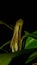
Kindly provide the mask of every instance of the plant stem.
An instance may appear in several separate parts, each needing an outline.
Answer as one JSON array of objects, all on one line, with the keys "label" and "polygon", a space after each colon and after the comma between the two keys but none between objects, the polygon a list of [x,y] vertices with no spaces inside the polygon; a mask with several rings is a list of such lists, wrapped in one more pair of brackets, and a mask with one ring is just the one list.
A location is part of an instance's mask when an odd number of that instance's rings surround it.
[{"label": "plant stem", "polygon": [[10,43],[10,41],[9,41],[5,43],[0,47],[1,50],[5,45],[6,45]]}]

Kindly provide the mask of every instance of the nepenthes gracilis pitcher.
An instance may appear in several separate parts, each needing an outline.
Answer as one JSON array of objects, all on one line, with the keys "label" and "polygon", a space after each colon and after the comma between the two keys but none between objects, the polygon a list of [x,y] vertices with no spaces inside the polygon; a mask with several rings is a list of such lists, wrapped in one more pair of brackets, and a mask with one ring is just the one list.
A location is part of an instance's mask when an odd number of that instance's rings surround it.
[{"label": "nepenthes gracilis pitcher", "polygon": [[14,27],[13,36],[11,40],[10,48],[12,49],[12,52],[20,51],[22,47],[21,36],[22,31],[23,21],[22,19],[18,19],[20,20],[16,21],[16,23]]}]

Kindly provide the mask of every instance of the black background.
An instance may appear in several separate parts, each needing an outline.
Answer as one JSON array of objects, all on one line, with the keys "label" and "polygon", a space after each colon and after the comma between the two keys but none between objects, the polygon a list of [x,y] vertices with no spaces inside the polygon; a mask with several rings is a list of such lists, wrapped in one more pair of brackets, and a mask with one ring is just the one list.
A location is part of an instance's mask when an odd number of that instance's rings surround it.
[{"label": "black background", "polygon": [[17,20],[21,18],[24,20],[24,29],[30,31],[30,32],[36,30],[37,28],[37,16],[32,15],[34,16],[27,16],[29,15],[25,16],[21,16],[23,15],[18,16],[14,15],[8,15],[10,16],[6,15],[3,15],[5,16],[0,16],[0,20],[1,20],[7,23],[8,24],[13,24],[14,25]]}]

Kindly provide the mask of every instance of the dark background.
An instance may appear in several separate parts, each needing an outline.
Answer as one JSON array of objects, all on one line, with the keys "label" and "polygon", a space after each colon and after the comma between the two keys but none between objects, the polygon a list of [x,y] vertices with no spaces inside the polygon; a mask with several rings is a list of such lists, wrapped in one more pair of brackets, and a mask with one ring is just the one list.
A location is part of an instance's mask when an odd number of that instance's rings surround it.
[{"label": "dark background", "polygon": [[13,24],[14,25],[17,20],[21,18],[24,20],[24,29],[30,31],[31,32],[37,29],[37,16],[20,16],[12,15],[14,16],[10,15],[9,16],[7,15],[3,15],[5,16],[0,16],[0,20],[1,20],[7,23],[8,24]]},{"label": "dark background", "polygon": [[[37,16],[16,16],[16,15],[10,15],[8,16],[8,15],[0,16],[0,20],[5,22],[5,23],[7,23],[7,24],[12,24],[12,25],[15,25],[15,23],[17,20],[20,19],[20,18],[24,20],[23,31],[25,30],[29,32],[33,32],[37,30]],[[7,28],[6,26],[3,25],[0,25],[0,46],[12,38],[13,33],[12,33],[13,31]],[[9,47],[8,48],[7,47],[5,47],[5,50],[7,48],[7,51]],[[22,58],[24,57],[24,54]],[[22,63],[22,60],[20,59]],[[17,61],[17,58],[16,61]],[[28,55],[26,54],[26,55]],[[23,32],[22,33],[23,33]],[[20,57],[21,58],[21,57]],[[15,61],[15,60],[14,60]]]}]

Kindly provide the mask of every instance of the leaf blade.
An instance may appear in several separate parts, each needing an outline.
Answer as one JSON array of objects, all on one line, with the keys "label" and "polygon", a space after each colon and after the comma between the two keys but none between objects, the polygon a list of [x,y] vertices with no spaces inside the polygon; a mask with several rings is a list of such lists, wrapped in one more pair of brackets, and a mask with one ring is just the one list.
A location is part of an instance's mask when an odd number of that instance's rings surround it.
[{"label": "leaf blade", "polygon": [[25,63],[26,64],[30,62],[37,57],[37,51],[35,52],[34,52],[30,55]]}]

